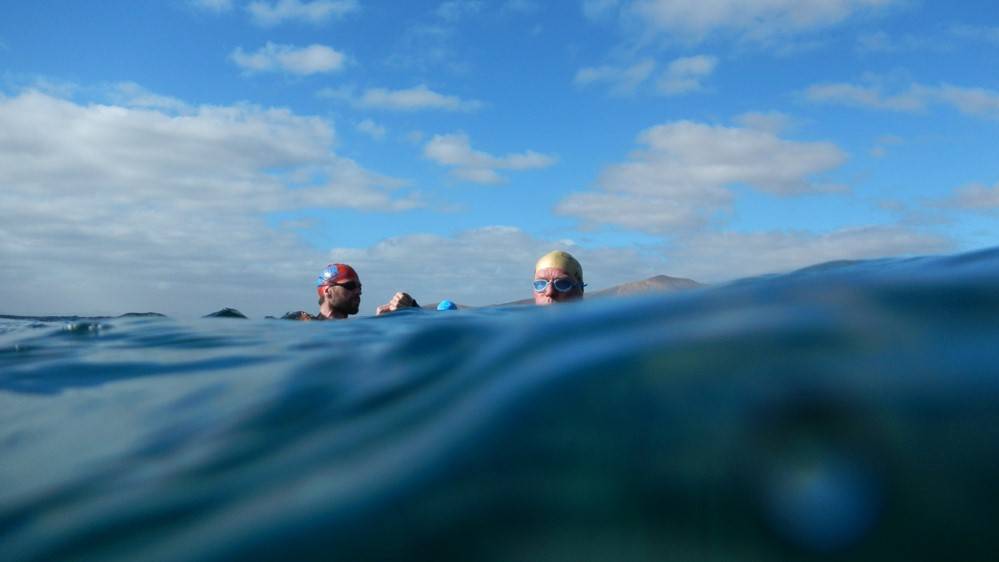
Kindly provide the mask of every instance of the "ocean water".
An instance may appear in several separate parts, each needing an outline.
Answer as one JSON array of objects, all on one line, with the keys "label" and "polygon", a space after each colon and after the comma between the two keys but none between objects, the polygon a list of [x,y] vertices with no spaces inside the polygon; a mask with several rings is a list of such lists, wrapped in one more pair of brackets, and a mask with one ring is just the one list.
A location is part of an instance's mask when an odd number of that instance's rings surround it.
[{"label": "ocean water", "polygon": [[679,293],[599,300],[548,308],[523,307],[436,312],[407,311],[384,317],[322,323],[267,320],[136,318],[96,319],[0,319],[0,560],[230,560],[265,559],[538,561],[779,560],[994,560],[999,541],[999,248],[962,255],[829,264],[796,272]]}]

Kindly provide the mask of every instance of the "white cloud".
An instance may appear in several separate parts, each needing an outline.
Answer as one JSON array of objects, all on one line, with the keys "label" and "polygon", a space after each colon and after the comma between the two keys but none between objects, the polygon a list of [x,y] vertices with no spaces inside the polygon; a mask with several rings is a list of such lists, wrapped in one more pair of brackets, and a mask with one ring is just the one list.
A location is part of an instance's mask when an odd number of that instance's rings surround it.
[{"label": "white cloud", "polygon": [[948,105],[968,115],[995,119],[999,119],[999,91],[977,88],[962,87],[946,84],[931,86],[912,83],[905,92],[894,94],[886,94],[880,85],[860,85],[845,83],[816,84],[806,89],[804,94],[806,99],[813,102],[904,112],[912,112],[924,110],[932,103]]},{"label": "white cloud", "polygon": [[992,213],[999,211],[999,182],[994,186],[990,187],[980,184],[972,184],[956,189],[951,197],[944,201],[944,206],[954,207],[965,210]]},{"label": "white cloud", "polygon": [[926,105],[926,99],[925,92],[918,88],[913,88],[906,92],[893,95],[885,95],[881,88],[877,86],[863,86],[845,83],[829,83],[810,86],[805,93],[806,98],[813,102],[821,102],[860,107],[865,107],[895,111],[910,112],[924,109]]},{"label": "white cloud", "polygon": [[620,4],[620,0],[583,0],[582,9],[584,14],[588,19],[597,20],[604,18],[611,14]]},{"label": "white cloud", "polygon": [[362,107],[401,110],[439,109],[453,111],[474,111],[481,107],[481,102],[464,100],[456,96],[440,94],[431,90],[425,85],[421,85],[412,88],[399,90],[391,90],[378,88],[366,90],[358,102]]},{"label": "white cloud", "polygon": [[233,6],[232,0],[188,0],[189,4],[195,8],[201,10],[219,13],[225,12],[231,10]]},{"label": "white cloud", "polygon": [[717,187],[705,189],[699,193],[688,192],[682,187],[663,185],[664,192],[675,191],[672,195],[649,196],[626,192],[621,193],[607,192],[589,192],[573,194],[560,202],[556,208],[557,213],[581,218],[586,225],[608,224],[626,229],[654,234],[662,234],[701,227],[718,211],[729,206],[733,196],[727,190]]},{"label": "white cloud", "polygon": [[557,213],[578,217],[588,225],[609,224],[653,234],[667,234],[701,227],[729,208],[732,200],[731,184],[745,184],[757,190],[781,196],[828,190],[810,181],[812,177],[835,168],[845,162],[845,156],[834,144],[817,142],[798,142],[783,140],[770,131],[707,125],[686,121],[679,121],[653,127],[641,133],[638,141],[647,148],[633,153],[627,162],[604,169],[598,182],[600,191],[573,194],[558,204]]},{"label": "white cloud", "polygon": [[[635,0],[626,5],[625,10],[632,22],[654,33],[681,37],[691,40],[701,40],[716,32],[729,32],[750,40],[767,40],[777,36],[794,34],[828,27],[839,23],[857,14],[898,4],[898,0],[771,0],[752,2],[741,0]],[[594,2],[593,6],[602,7],[605,2]]]},{"label": "white cloud", "polygon": [[27,92],[14,97],[0,97],[0,253],[6,257],[0,272],[0,310],[28,313],[117,313],[133,310],[154,310],[176,314],[201,314],[229,305],[254,314],[281,313],[287,308],[309,306],[308,278],[325,257],[302,245],[294,233],[266,226],[269,213],[319,208],[347,208],[382,211],[405,210],[420,204],[413,196],[398,191],[399,181],[381,177],[332,152],[334,129],[322,119],[296,115],[285,109],[266,109],[250,105],[190,107],[183,113],[122,105],[85,105],[37,92]]},{"label": "white cloud", "polygon": [[[197,108],[192,107],[180,99],[161,95],[147,90],[135,83],[126,82],[113,85],[106,92],[112,103],[123,105],[134,108],[159,109],[175,113],[184,113],[189,114],[195,112]],[[52,92],[47,92],[52,96]]]},{"label": "white cloud", "polygon": [[307,75],[336,72],[341,70],[345,67],[347,59],[345,55],[327,46],[316,44],[301,48],[269,42],[264,46],[253,53],[245,53],[242,48],[237,48],[231,55],[231,59],[240,67],[249,72],[283,72],[300,75]]},{"label": "white cloud", "polygon": [[952,48],[948,43],[937,38],[924,35],[903,34],[892,35],[882,31],[861,34],[857,39],[857,51],[862,54],[892,54],[921,51],[944,52]]},{"label": "white cloud", "polygon": [[377,140],[380,140],[384,138],[386,134],[386,128],[370,119],[365,119],[355,125],[357,130]]},{"label": "white cloud", "polygon": [[367,89],[358,97],[350,88],[337,90],[326,89],[320,92],[320,96],[330,98],[344,100],[360,108],[402,111],[436,110],[469,112],[478,110],[484,104],[476,100],[464,100],[456,96],[442,94],[429,89],[426,85],[421,84],[409,89],[395,90],[380,88]]},{"label": "white cloud", "polygon": [[897,198],[883,198],[873,201],[876,208],[893,216],[895,225],[916,229],[924,232],[933,227],[951,228],[955,222],[955,213],[945,212],[954,208],[952,200],[907,196]]},{"label": "white cloud", "polygon": [[608,65],[580,69],[577,73],[574,80],[575,84],[582,86],[594,84],[608,84],[615,95],[623,95],[633,93],[654,71],[656,64],[652,59],[645,59],[627,67],[623,67]]},{"label": "white cloud", "polygon": [[488,184],[500,183],[502,179],[497,170],[514,170],[518,171],[548,167],[555,163],[554,157],[531,151],[499,157],[472,149],[467,135],[460,133],[445,135],[436,135],[424,146],[424,155],[435,162],[444,166],[452,167],[455,176],[468,182]]},{"label": "white cloud", "polygon": [[794,123],[792,118],[787,114],[777,111],[771,111],[769,112],[748,112],[735,117],[733,121],[744,128],[777,134],[791,128]]},{"label": "white cloud", "polygon": [[715,282],[770,273],[781,273],[834,260],[853,260],[935,253],[954,250],[950,240],[915,229],[893,226],[870,226],[818,233],[800,231],[743,233],[723,232],[703,233],[676,241],[665,253],[672,270],[702,282]]},{"label": "white cloud", "polygon": [[950,28],[950,33],[955,36],[960,38],[986,42],[999,46],[999,26],[982,26],[960,25],[955,25]]},{"label": "white cloud", "polygon": [[[613,95],[632,95],[655,71],[657,64],[652,58],[646,58],[628,66],[608,65],[581,68],[575,75],[574,82],[577,86],[588,86],[596,84],[607,84]],[[713,73],[718,62],[716,57],[705,55],[684,57],[673,60],[664,70],[657,82],[656,87],[657,92],[666,95],[677,95],[705,90],[702,81]]]},{"label": "white cloud", "polygon": [[258,0],[248,4],[247,9],[256,23],[263,26],[273,26],[289,21],[300,21],[312,24],[320,24],[332,18],[338,19],[359,10],[360,6],[356,0],[319,0],[303,2],[299,0],[280,0],[274,1]]},{"label": "white cloud", "polygon": [[435,13],[441,18],[449,22],[455,22],[469,16],[473,16],[479,14],[485,5],[481,0],[449,0],[440,4]]},{"label": "white cloud", "polygon": [[705,90],[701,81],[714,72],[718,61],[716,57],[704,55],[679,58],[671,62],[659,80],[657,85],[659,92],[668,95],[677,95]]},{"label": "white cloud", "polygon": [[949,85],[944,85],[932,90],[932,94],[941,102],[952,105],[965,114],[995,119],[999,119],[999,92],[982,88],[968,88]]},{"label": "white cloud", "polygon": [[501,181],[495,169],[523,170],[547,167],[554,163],[555,158],[531,151],[499,157],[472,149],[467,135],[460,133],[447,135],[435,135],[424,147],[424,155],[441,165],[454,167],[460,177],[481,183],[494,183]]}]

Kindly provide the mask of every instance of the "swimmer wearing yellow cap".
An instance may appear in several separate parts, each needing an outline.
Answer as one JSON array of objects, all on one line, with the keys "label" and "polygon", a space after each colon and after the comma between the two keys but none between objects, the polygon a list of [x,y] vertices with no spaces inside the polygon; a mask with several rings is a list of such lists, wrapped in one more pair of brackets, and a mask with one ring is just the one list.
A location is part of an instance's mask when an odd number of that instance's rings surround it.
[{"label": "swimmer wearing yellow cap", "polygon": [[582,268],[579,262],[569,253],[562,251],[553,251],[539,258],[536,264],[533,284],[535,304],[542,305],[582,299],[584,291],[584,286]]},{"label": "swimmer wearing yellow cap", "polygon": [[[533,284],[535,304],[542,305],[577,300],[583,298],[584,286],[582,268],[579,262],[569,253],[562,251],[553,251],[541,257],[536,263]],[[404,308],[419,306],[409,294],[404,292],[397,292],[389,303],[377,307],[376,315],[386,314]]]}]

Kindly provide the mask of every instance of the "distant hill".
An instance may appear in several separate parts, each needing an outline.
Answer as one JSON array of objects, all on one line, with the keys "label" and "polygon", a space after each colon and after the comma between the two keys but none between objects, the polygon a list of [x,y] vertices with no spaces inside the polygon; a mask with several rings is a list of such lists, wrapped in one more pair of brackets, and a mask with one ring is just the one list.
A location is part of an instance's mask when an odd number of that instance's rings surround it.
[{"label": "distant hill", "polygon": [[[585,299],[602,298],[613,296],[623,296],[654,292],[670,292],[697,288],[705,285],[691,279],[671,277],[666,275],[658,275],[643,280],[625,283],[597,291],[585,293]],[[502,306],[525,304],[533,304],[533,297],[497,305]]]},{"label": "distant hill", "polygon": [[690,279],[672,277],[665,275],[658,275],[644,280],[626,283],[591,293],[586,293],[586,298],[593,298],[609,296],[623,296],[650,292],[686,290],[701,287],[705,285]]}]

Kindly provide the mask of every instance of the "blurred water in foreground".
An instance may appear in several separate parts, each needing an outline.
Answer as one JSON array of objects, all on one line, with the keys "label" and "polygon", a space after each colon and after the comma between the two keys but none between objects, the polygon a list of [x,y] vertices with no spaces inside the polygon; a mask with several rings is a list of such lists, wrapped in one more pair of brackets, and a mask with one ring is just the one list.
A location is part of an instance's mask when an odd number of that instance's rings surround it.
[{"label": "blurred water in foreground", "polygon": [[641,561],[650,560],[992,560],[999,549],[999,249],[949,257],[843,263],[682,293],[586,302],[558,307],[419,312],[327,323],[265,320],[128,318],[106,320],[0,319],[0,560],[112,560],[333,559]]}]

